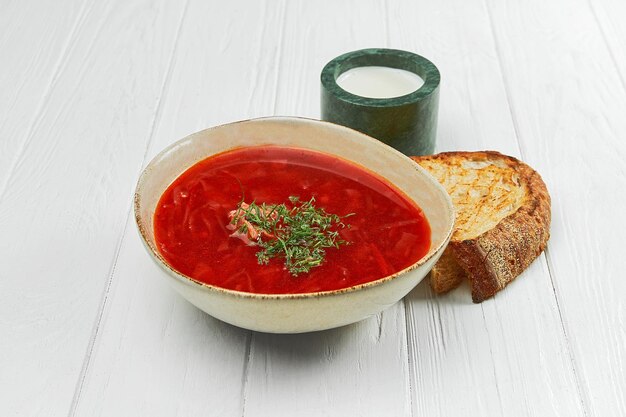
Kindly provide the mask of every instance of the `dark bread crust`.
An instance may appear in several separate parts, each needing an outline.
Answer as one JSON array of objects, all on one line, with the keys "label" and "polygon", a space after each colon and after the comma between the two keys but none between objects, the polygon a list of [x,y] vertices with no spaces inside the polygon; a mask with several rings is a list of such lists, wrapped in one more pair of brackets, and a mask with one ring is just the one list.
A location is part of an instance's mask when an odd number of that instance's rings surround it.
[{"label": "dark bread crust", "polygon": [[525,184],[527,191],[520,207],[513,213],[503,219],[493,228],[475,238],[461,241],[451,241],[449,247],[458,263],[467,273],[471,285],[473,302],[479,303],[492,296],[511,282],[527,268],[541,253],[545,248],[550,235],[551,209],[551,200],[545,184],[539,174],[526,164],[512,157],[492,151],[483,152],[448,152],[424,158],[436,158],[444,161],[449,158],[466,158],[502,161],[518,173],[521,183]]}]

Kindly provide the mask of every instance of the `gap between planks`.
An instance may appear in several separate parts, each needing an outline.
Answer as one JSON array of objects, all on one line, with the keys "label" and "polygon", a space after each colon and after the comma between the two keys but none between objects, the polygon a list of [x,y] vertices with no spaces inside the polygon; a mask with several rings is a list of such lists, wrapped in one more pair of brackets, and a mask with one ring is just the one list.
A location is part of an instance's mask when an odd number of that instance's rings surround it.
[{"label": "gap between planks", "polygon": [[93,1],[88,8],[85,1],[80,9],[59,55],[59,58],[54,66],[50,80],[44,90],[41,101],[34,114],[33,120],[29,125],[23,140],[20,145],[8,171],[5,180],[0,188],[0,202],[2,201],[8,188],[10,181],[13,176],[29,145],[32,140],[35,129],[39,124],[46,108],[53,89],[67,61],[72,46],[81,27],[85,17],[93,5]]},{"label": "gap between planks", "polygon": [[548,246],[544,252],[544,257],[550,278],[556,304],[562,331],[564,336],[567,348],[567,352],[572,368],[572,372],[573,372],[577,390],[580,400],[581,407],[585,416],[589,415],[585,398],[580,381],[580,378],[577,369],[567,330],[564,321],[561,308],[554,281],[552,271],[552,263]]},{"label": "gap between planks", "polygon": [[241,400],[241,416],[244,417],[246,412],[246,405],[247,391],[249,376],[249,367],[251,359],[252,349],[252,342],[253,332],[249,330],[246,336],[246,344],[244,356],[244,361],[242,375]]},{"label": "gap between planks", "polygon": [[[74,394],[68,414],[69,417],[75,416],[76,411],[80,402],[81,396],[90,365],[102,322],[104,318],[106,307],[108,303],[110,290],[114,279],[117,264],[127,229],[129,219],[134,206],[131,199],[131,203],[128,208],[124,226],[116,245],[116,247],[109,271],[108,278],[103,294],[101,304],[98,310],[91,337],[90,337],[85,356]],[[173,47],[168,64],[167,70],[157,102],[155,114],[153,118],[140,169],[146,164],[146,160],[154,138],[156,127],[160,119],[163,105],[169,86],[179,42],[182,26],[186,16],[190,0],[186,0],[177,28]]]},{"label": "gap between planks", "polygon": [[485,10],[489,24],[490,32],[492,37],[498,65],[498,71],[500,74],[504,90],[508,108],[512,123],[515,136],[515,139],[521,159],[524,160],[525,158],[522,148],[520,139],[518,122],[514,113],[508,86],[509,84],[505,73],[502,67],[502,61],[500,47],[495,33],[495,29],[492,16],[487,3],[487,0],[483,0]]},{"label": "gap between planks", "polygon": [[[281,65],[284,46],[284,35],[286,24],[287,4],[284,0],[281,4],[281,11],[282,15],[280,19],[281,23],[280,24],[278,50],[275,63],[276,67],[276,75],[274,81],[274,96],[272,102],[272,114],[275,115],[278,102],[280,79]],[[248,334],[246,337],[246,343],[242,377],[242,386],[241,391],[242,395],[241,402],[241,416],[245,417],[246,413],[246,404],[250,370],[250,363],[252,356],[255,332],[248,330]],[[265,10],[267,10],[268,4],[266,1],[265,6]]]},{"label": "gap between planks", "polygon": [[587,0],[588,5],[592,15],[601,35],[602,39],[606,46],[612,63],[615,68],[623,90],[626,92],[626,82],[621,72],[618,64],[613,50],[609,42],[608,43],[608,38],[602,24],[600,22],[598,15],[594,6],[592,0]]},{"label": "gap between planks", "polygon": [[484,308],[482,304],[480,306],[482,315],[484,328],[487,335],[487,340],[489,348],[490,358],[492,358],[492,373],[495,384],[495,387],[498,399],[498,404],[500,408],[500,415],[505,415],[502,397],[496,371],[496,366],[493,362],[493,357],[494,357],[489,328],[487,325]]},{"label": "gap between planks", "polygon": [[406,382],[408,399],[407,400],[411,416],[413,416],[414,404],[413,402],[414,392],[413,382],[416,378],[412,361],[414,349],[413,348],[409,336],[413,332],[409,329],[410,325],[410,320],[407,318],[412,316],[410,305],[406,303],[406,298],[402,298],[405,325],[405,339],[407,358],[407,363],[408,371],[406,374],[408,379]]},{"label": "gap between planks", "polygon": [[[563,314],[556,289],[551,264],[549,257],[549,243],[541,257],[545,263],[548,273],[559,318],[560,325],[564,339],[571,368],[573,374],[580,403],[584,416],[589,416],[589,411],[586,402],[579,375],[577,371],[577,367],[570,340],[569,340]],[[519,132],[518,122],[516,118],[511,99],[510,85],[502,66],[502,55],[491,12],[489,8],[488,0],[483,0],[490,27],[490,31],[494,44],[498,65],[498,70],[500,73],[515,135],[515,139],[520,153],[520,157],[525,160]],[[603,38],[606,44],[606,38]]]},{"label": "gap between planks", "polygon": [[[279,85],[280,87],[280,74],[282,58],[284,46],[284,33],[286,25],[287,4],[284,0],[281,4],[281,11],[282,15],[280,19],[280,27],[278,43],[278,51],[276,59],[276,68],[274,82],[274,87],[275,91],[273,99],[273,104],[272,115],[275,115],[277,107],[280,90]],[[268,6],[266,2],[265,8],[266,10]]]}]

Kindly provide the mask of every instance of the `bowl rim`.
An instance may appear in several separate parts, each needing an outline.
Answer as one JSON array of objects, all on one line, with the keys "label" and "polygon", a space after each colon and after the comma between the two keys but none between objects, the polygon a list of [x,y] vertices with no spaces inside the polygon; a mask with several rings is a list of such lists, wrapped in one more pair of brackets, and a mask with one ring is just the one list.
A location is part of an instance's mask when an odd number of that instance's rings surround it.
[{"label": "bowl rim", "polygon": [[[455,218],[455,211],[450,197],[441,184],[417,163],[413,163],[415,170],[428,178],[435,188],[439,190],[442,194],[448,210],[449,227],[445,237],[435,249],[431,248],[427,254],[411,265],[390,275],[371,281],[340,289],[303,293],[275,294],[252,293],[228,289],[199,281],[176,270],[165,260],[155,247],[147,238],[147,232],[142,225],[140,212],[141,202],[139,191],[156,162],[173,149],[191,137],[208,131],[228,126],[252,122],[263,122],[278,121],[327,125],[332,129],[343,130],[361,136],[361,140],[365,140],[387,149],[386,151],[395,153],[402,158],[410,160],[407,156],[388,145],[378,140],[353,129],[340,125],[316,119],[296,116],[265,116],[267,117],[251,118],[217,125],[189,134],[167,146],[152,158],[148,164],[144,167],[139,177],[134,191],[133,206],[135,222],[142,241],[154,261],[174,278],[188,285],[196,285],[205,290],[211,291],[238,298],[255,299],[271,299],[282,300],[305,299],[328,297],[355,292],[380,286],[422,266],[441,251],[448,243],[453,233]],[[316,151],[324,153],[331,153],[324,151]]]}]

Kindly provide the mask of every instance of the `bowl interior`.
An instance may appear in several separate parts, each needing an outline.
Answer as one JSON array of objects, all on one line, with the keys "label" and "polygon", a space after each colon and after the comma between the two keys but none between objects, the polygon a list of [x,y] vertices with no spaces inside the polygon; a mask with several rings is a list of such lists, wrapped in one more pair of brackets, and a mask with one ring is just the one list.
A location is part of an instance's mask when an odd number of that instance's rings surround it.
[{"label": "bowl interior", "polygon": [[153,217],[155,208],[163,192],[180,174],[195,163],[212,155],[238,147],[265,145],[279,145],[306,148],[336,155],[356,163],[385,178],[401,190],[422,208],[431,226],[431,249],[424,259],[429,258],[446,244],[452,230],[454,216],[451,201],[440,184],[410,159],[392,148],[370,137],[350,129],[330,123],[298,118],[271,117],[238,122],[207,129],[188,136],[165,149],[150,162],[139,179],[135,196],[135,217],[142,236],[153,255],[165,263],[156,249],[153,228]]}]

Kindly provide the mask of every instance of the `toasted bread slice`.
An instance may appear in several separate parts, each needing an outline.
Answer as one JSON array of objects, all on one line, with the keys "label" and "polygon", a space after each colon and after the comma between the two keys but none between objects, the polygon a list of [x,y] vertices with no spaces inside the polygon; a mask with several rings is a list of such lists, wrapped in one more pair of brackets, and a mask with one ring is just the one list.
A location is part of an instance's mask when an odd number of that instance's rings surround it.
[{"label": "toasted bread slice", "polygon": [[448,152],[430,156],[411,157],[437,179],[451,196],[456,212],[455,230],[448,247],[432,271],[430,277],[432,288],[438,293],[449,291],[457,286],[466,278],[470,281],[473,301],[478,303],[490,297],[503,288],[528,267],[533,260],[545,249],[548,240],[551,216],[549,194],[539,174],[524,163],[512,157],[491,151],[479,152]]},{"label": "toasted bread slice", "polygon": [[467,274],[463,268],[459,265],[454,256],[450,247],[448,246],[436,264],[432,269],[430,273],[430,284],[433,290],[438,294],[447,292],[457,287],[467,278]]}]

